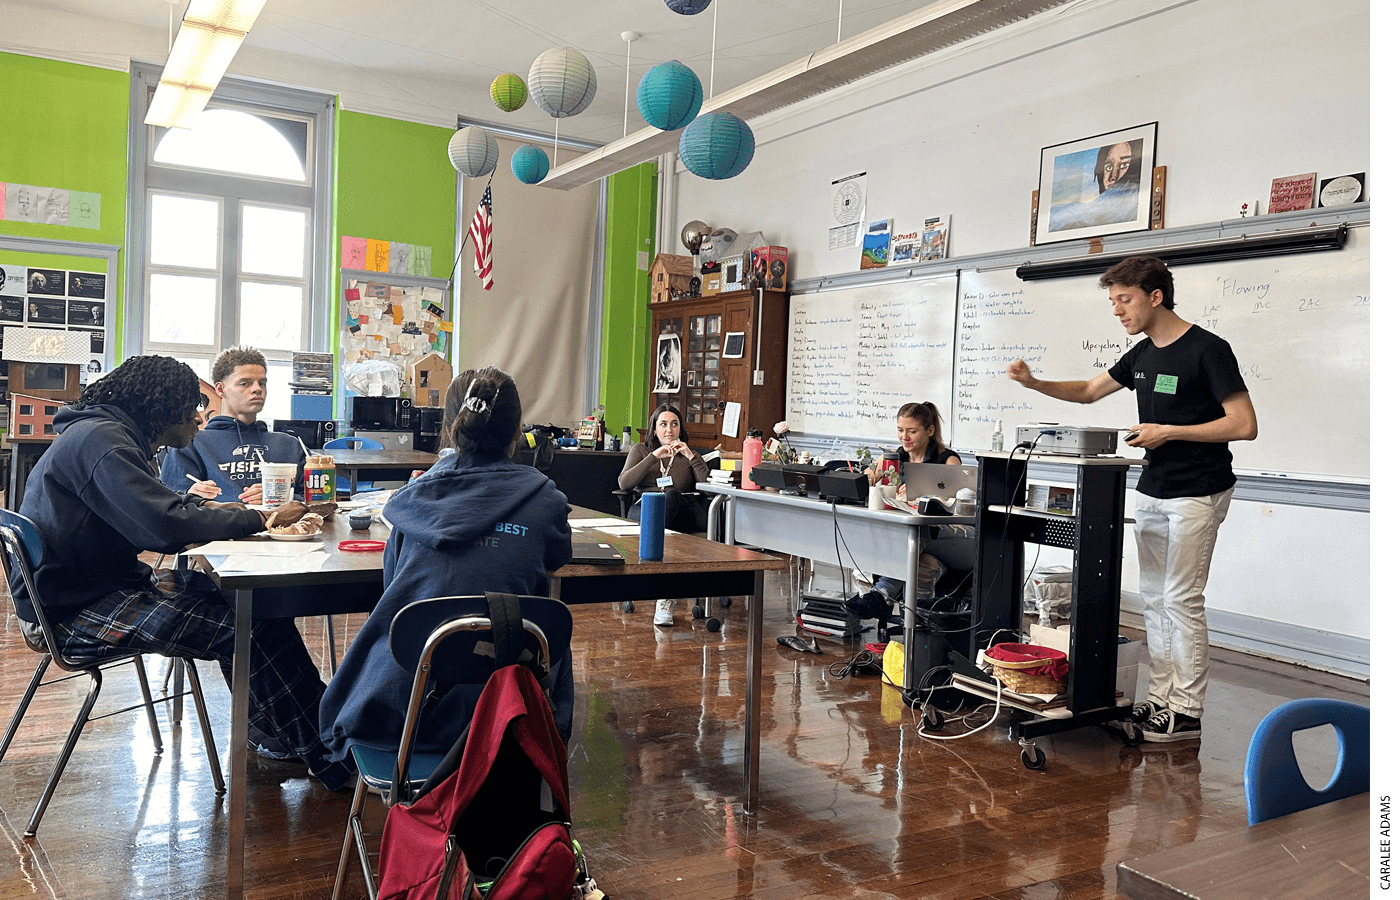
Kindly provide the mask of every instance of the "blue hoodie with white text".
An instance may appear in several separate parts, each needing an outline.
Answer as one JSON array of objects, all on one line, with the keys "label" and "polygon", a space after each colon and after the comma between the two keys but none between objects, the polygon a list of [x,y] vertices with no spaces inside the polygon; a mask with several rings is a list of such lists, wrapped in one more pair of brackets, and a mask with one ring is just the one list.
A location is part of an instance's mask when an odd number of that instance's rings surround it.
[{"label": "blue hoodie with white text", "polygon": [[[566,498],[543,473],[500,457],[486,458],[459,452],[439,460],[425,475],[395,492],[383,509],[383,517],[393,527],[384,552],[384,594],[349,648],[327,688],[320,707],[321,735],[333,759],[342,760],[354,744],[391,752],[397,751],[413,676],[392,659],[388,637],[393,616],[413,601],[434,597],[481,594],[491,591],[547,597],[548,573],[568,563],[573,553]],[[483,685],[457,685],[443,694],[430,715],[420,721],[416,748],[426,752],[447,752],[469,721]],[[557,723],[566,742],[572,726],[573,682],[571,653],[565,653],[550,662]]]},{"label": "blue hoodie with white text", "polygon": [[217,501],[238,501],[242,491],[261,482],[261,462],[297,463],[295,495],[301,498],[305,455],[301,442],[294,435],[269,431],[265,422],[244,423],[231,416],[215,416],[210,419],[188,447],[166,451],[161,462],[160,477],[167,486],[182,494],[190,488],[189,474],[200,480],[212,480],[221,488]]}]

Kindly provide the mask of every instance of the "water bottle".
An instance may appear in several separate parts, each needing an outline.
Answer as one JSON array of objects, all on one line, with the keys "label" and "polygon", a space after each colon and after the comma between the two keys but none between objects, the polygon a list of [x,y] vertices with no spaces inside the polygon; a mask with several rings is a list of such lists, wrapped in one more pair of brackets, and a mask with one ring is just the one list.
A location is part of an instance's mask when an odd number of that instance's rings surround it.
[{"label": "water bottle", "polygon": [[659,492],[652,491],[642,494],[641,499],[639,542],[639,558],[644,560],[659,561],[664,557],[665,495]]},{"label": "water bottle", "polygon": [[630,425],[624,426],[620,449],[623,451],[627,451],[633,446],[633,440]]},{"label": "water bottle", "polygon": [[994,431],[991,437],[991,452],[999,452],[1003,451],[1004,439],[1002,428],[1002,420],[997,420]]},{"label": "water bottle", "polygon": [[751,469],[760,463],[762,458],[762,446],[761,433],[756,429],[750,429],[742,447],[742,461],[741,488],[747,490],[759,490],[760,486],[752,481],[750,475]]}]

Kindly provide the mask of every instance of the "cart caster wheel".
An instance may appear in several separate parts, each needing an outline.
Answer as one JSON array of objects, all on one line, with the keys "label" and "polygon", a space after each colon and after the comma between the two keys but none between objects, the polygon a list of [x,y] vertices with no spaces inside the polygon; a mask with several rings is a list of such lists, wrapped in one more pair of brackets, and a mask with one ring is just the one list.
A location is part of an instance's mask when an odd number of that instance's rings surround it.
[{"label": "cart caster wheel", "polygon": [[634,601],[622,601],[621,606],[623,613],[633,613],[635,609]]},{"label": "cart caster wheel", "polygon": [[920,724],[920,730],[928,732],[939,731],[945,726],[945,720],[940,710],[930,704],[926,704],[924,710]]},{"label": "cart caster wheel", "polygon": [[[1047,760],[1046,756],[1039,748],[1032,745],[1032,747],[1022,750],[1021,755],[1021,759],[1025,767],[1030,770],[1040,770],[1045,768]],[[1032,750],[1034,755],[1031,755]]]},{"label": "cart caster wheel", "polygon": [[719,605],[723,608],[730,608],[733,604],[733,598],[729,596],[724,596],[719,599]]},{"label": "cart caster wheel", "polygon": [[711,617],[706,620],[705,626],[707,630],[712,633],[718,633],[721,627],[721,621],[717,618]]},{"label": "cart caster wheel", "polygon": [[705,618],[705,610],[703,604],[696,604],[691,609],[693,619],[700,619]]},{"label": "cart caster wheel", "polygon": [[1134,726],[1129,726],[1122,732],[1122,739],[1125,746],[1130,747],[1136,747],[1143,743],[1144,738],[1142,732]]}]

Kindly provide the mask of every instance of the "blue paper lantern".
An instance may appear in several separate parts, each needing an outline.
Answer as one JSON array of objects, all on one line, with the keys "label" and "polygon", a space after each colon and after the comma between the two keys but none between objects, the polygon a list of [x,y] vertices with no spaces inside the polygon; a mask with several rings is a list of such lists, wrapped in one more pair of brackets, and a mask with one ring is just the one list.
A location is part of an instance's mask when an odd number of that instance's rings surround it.
[{"label": "blue paper lantern", "polygon": [[682,161],[688,170],[699,177],[716,180],[731,178],[741,173],[751,163],[755,148],[755,139],[749,126],[741,119],[731,113],[719,112],[699,116],[681,134],[679,150]]},{"label": "blue paper lantern", "polygon": [[665,0],[667,6],[674,12],[684,15],[695,15],[705,10],[709,5],[712,0]]},{"label": "blue paper lantern", "polygon": [[638,85],[636,99],[638,108],[647,123],[661,130],[670,131],[682,128],[692,122],[698,114],[703,102],[703,89],[699,78],[691,69],[675,60],[655,65],[643,75]]},{"label": "blue paper lantern", "polygon": [[528,144],[517,149],[513,154],[511,160],[511,169],[516,178],[523,183],[533,185],[543,180],[549,172],[550,166],[547,154],[540,148]]}]

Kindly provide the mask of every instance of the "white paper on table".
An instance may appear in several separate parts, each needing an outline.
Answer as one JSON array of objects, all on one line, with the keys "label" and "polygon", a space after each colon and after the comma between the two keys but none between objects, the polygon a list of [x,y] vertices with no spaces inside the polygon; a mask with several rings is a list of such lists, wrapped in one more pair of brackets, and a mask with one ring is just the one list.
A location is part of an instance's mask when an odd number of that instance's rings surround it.
[{"label": "white paper on table", "polygon": [[580,519],[569,519],[570,526],[575,529],[586,528],[597,528],[603,526],[616,526],[629,524],[628,520],[612,517],[601,517],[603,518]]},{"label": "white paper on table", "polygon": [[641,531],[641,526],[638,522],[637,523],[621,524],[609,526],[595,526],[595,530],[616,536],[639,535]]},{"label": "white paper on table", "polygon": [[741,406],[740,402],[726,402],[723,420],[722,435],[733,437],[738,437],[739,421]]},{"label": "white paper on table", "polygon": [[287,574],[322,569],[331,558],[328,554],[320,553],[315,557],[280,557],[236,555],[209,560],[216,570],[221,576],[236,573]]},{"label": "white paper on table", "polygon": [[292,558],[302,556],[321,549],[321,545],[314,541],[273,541],[222,540],[207,543],[188,552],[204,556],[250,556]]}]

